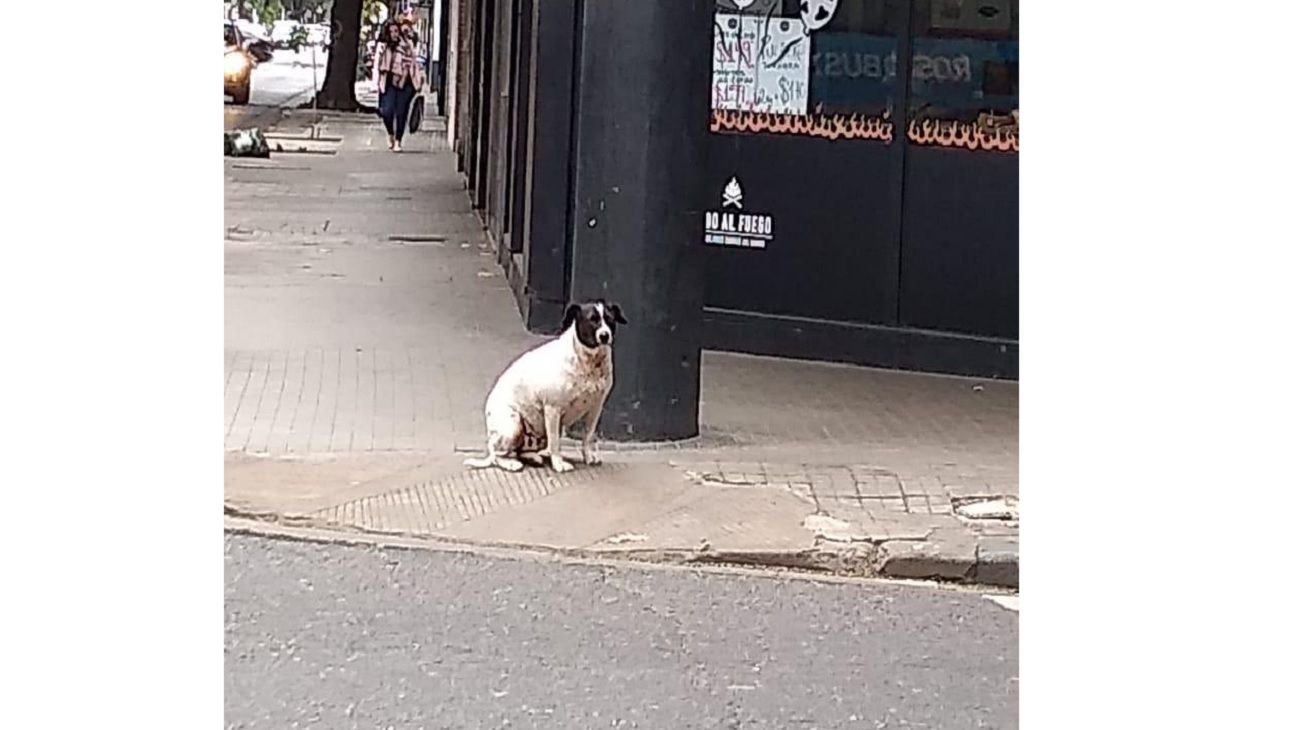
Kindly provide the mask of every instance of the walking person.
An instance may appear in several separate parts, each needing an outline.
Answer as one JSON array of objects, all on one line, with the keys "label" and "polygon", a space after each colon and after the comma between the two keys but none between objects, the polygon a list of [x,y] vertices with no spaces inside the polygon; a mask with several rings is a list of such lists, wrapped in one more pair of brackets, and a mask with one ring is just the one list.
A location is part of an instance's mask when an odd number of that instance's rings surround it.
[{"label": "walking person", "polygon": [[413,46],[399,24],[395,22],[389,22],[383,27],[377,48],[374,66],[375,79],[379,92],[379,111],[389,135],[389,150],[400,152],[410,107],[417,89],[421,87],[423,82]]}]

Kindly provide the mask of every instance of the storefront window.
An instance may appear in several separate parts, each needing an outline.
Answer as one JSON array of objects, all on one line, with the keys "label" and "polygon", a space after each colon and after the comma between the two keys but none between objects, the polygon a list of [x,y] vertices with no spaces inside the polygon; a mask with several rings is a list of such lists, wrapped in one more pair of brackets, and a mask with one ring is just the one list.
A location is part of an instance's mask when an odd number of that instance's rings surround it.
[{"label": "storefront window", "polygon": [[947,147],[975,151],[1018,152],[1018,0],[915,0],[913,22],[912,79],[907,137],[912,145]]},{"label": "storefront window", "polygon": [[908,6],[905,0],[718,0],[715,17],[713,59],[713,112],[710,130],[717,133],[788,134],[833,139],[857,139],[890,142],[894,137],[893,111],[900,91],[898,80],[898,34]]}]

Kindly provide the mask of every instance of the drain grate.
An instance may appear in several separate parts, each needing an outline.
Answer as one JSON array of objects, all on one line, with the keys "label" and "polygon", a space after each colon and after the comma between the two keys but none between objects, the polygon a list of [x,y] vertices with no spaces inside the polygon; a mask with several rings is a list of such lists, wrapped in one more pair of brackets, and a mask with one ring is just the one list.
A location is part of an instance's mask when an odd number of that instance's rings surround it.
[{"label": "drain grate", "polygon": [[[398,243],[409,245],[432,244],[443,244],[447,241],[446,236],[442,235],[408,234],[394,234],[388,236],[388,241]],[[398,198],[390,197],[387,199],[401,199],[410,200],[410,197]]]},{"label": "drain grate", "polygon": [[293,165],[279,164],[273,162],[265,164],[235,163],[230,165],[231,169],[252,170],[298,171],[309,171],[313,168],[306,166],[297,166]]},{"label": "drain grate", "polygon": [[278,147],[273,150],[274,154],[287,155],[304,155],[327,156],[333,156],[337,155],[337,150],[321,149],[310,149],[302,146],[292,149],[287,147],[282,149]]}]

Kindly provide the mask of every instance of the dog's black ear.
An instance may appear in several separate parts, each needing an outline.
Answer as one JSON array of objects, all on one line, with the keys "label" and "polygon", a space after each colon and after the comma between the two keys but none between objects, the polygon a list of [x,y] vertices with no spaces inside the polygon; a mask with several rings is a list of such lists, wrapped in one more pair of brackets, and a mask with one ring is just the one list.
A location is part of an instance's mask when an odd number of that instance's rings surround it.
[{"label": "dog's black ear", "polygon": [[611,304],[607,307],[614,316],[616,323],[623,324],[629,324],[623,314],[620,306],[616,304]]},{"label": "dog's black ear", "polygon": [[570,325],[578,318],[581,312],[581,306],[577,304],[571,304],[567,307],[561,327],[561,331],[567,330]]}]

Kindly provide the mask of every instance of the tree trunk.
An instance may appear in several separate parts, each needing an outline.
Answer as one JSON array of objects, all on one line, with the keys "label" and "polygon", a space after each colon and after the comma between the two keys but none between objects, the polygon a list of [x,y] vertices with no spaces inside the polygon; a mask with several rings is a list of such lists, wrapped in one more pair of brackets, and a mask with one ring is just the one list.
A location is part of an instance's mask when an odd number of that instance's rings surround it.
[{"label": "tree trunk", "polygon": [[355,111],[362,109],[355,96],[356,73],[359,51],[362,5],[362,0],[334,0],[330,18],[332,30],[330,50],[324,83],[316,98],[317,106],[324,109]]}]

